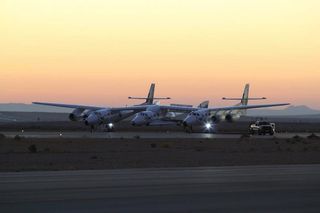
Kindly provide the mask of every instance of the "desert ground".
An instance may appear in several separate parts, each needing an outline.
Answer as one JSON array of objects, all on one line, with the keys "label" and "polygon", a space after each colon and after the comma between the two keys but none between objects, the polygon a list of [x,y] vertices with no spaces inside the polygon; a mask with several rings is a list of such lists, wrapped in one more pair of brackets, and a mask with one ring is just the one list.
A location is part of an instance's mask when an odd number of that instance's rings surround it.
[{"label": "desert ground", "polygon": [[[131,138],[34,138],[24,137],[22,133],[14,137],[8,137],[3,133],[13,131],[19,132],[24,131],[62,131],[89,132],[89,128],[79,122],[59,121],[40,121],[33,122],[6,122],[0,123],[0,171],[23,171],[46,170],[67,170],[100,169],[180,167],[218,166],[241,165],[264,165],[287,164],[315,164],[320,163],[320,123],[290,122],[276,122],[277,133],[291,133],[290,138],[271,137],[270,136],[257,138],[248,136],[248,127],[251,121],[245,121],[234,123],[223,123],[216,126],[216,131],[220,134],[241,134],[241,138],[145,138],[139,137],[139,133],[146,132],[156,134],[160,132],[177,132],[181,134],[184,130],[180,126],[158,127],[132,127],[128,121],[116,124],[116,132],[137,132],[137,137]],[[201,132],[201,126],[194,131]],[[103,128],[95,130],[103,133]],[[302,138],[299,133],[305,133]]]},{"label": "desert ground", "polygon": [[320,137],[311,133],[308,137],[304,138],[297,136],[287,139],[278,139],[277,137],[265,138],[252,138],[245,136],[238,139],[144,139],[140,138],[130,139],[92,139],[88,138],[68,139],[22,138],[24,137],[6,138],[2,137],[0,141],[0,171],[23,171],[46,170],[79,170],[102,169],[137,168],[183,167],[214,166],[249,165],[299,164],[315,164],[320,163]]}]

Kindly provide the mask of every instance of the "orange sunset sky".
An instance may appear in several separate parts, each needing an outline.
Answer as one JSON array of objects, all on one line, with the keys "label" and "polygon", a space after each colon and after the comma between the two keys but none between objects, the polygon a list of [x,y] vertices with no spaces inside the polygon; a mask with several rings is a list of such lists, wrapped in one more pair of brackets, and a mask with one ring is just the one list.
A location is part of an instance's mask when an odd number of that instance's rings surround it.
[{"label": "orange sunset sky", "polygon": [[127,100],[127,96],[145,96],[151,82],[157,83],[156,94],[160,96],[171,96],[174,103],[196,104],[205,99],[211,100],[211,106],[233,104],[220,101],[222,96],[240,96],[245,83],[251,83],[251,96],[265,96],[269,98],[268,102],[289,102],[295,105],[307,105],[320,110],[320,1],[316,0],[225,0],[203,0],[193,1],[163,0],[159,1],[143,0],[119,0],[115,1],[99,0],[0,0],[0,103],[41,101],[113,106],[137,103]]}]

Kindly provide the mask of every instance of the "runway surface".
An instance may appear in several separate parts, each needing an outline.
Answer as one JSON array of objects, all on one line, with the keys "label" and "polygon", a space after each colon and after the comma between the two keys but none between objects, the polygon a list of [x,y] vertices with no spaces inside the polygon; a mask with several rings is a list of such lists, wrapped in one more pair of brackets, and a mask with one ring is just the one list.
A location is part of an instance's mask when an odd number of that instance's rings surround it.
[{"label": "runway surface", "polygon": [[[236,139],[241,137],[241,134],[224,134],[202,133],[197,133],[175,132],[96,132],[92,133],[83,131],[75,132],[53,132],[55,131],[48,132],[40,131],[36,132],[32,131],[23,131],[18,132],[1,132],[8,137],[14,137],[17,135],[30,138],[122,138],[127,139],[140,137],[138,138],[150,138],[150,139],[154,138],[159,139],[164,138],[162,139],[169,138],[194,138],[203,139],[210,138],[208,139],[221,138],[225,138]],[[270,138],[274,137],[281,138],[291,138],[298,134],[301,137],[307,137],[312,133],[278,133],[273,136],[265,135],[267,136],[260,136],[256,135],[251,137],[258,138]],[[317,134],[320,136],[320,133]]]},{"label": "runway surface", "polygon": [[44,172],[34,172],[0,173],[0,212],[111,212],[115,213],[122,212],[218,212],[320,212],[320,165],[288,165],[286,166],[261,166],[227,167],[184,168],[164,169],[143,169],[76,171]]}]

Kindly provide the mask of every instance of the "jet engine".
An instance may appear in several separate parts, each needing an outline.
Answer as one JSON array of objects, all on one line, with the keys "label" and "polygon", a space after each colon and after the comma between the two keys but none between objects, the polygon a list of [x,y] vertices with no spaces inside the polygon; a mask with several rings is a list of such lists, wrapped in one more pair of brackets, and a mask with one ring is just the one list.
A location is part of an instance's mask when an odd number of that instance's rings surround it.
[{"label": "jet engine", "polygon": [[88,117],[85,120],[85,125],[90,126],[94,126],[100,124],[100,117],[99,113],[95,112],[91,112],[93,113],[90,113]]},{"label": "jet engine", "polygon": [[152,120],[157,118],[157,113],[150,111],[142,111],[144,112],[137,113],[133,119],[131,120],[131,124],[134,126],[138,126],[149,125],[149,124]]},{"label": "jet engine", "polygon": [[171,118],[175,118],[176,117],[176,113],[174,112],[168,112],[165,117]]},{"label": "jet engine", "polygon": [[240,115],[238,114],[227,114],[225,117],[226,121],[231,122],[232,122],[236,121],[240,119]]},{"label": "jet engine", "polygon": [[69,119],[72,121],[78,121],[82,119],[83,117],[82,118],[82,114],[84,110],[85,109],[76,108],[78,109],[73,110],[72,113],[69,114]]},{"label": "jet engine", "polygon": [[91,126],[100,125],[104,123],[112,123],[112,116],[113,116],[110,110],[108,109],[99,109],[101,110],[92,111],[89,113],[85,119],[85,123],[87,126]]},{"label": "jet engine", "polygon": [[225,116],[221,115],[213,115],[211,118],[211,119],[213,122],[214,123],[218,123],[223,121],[227,118]]}]

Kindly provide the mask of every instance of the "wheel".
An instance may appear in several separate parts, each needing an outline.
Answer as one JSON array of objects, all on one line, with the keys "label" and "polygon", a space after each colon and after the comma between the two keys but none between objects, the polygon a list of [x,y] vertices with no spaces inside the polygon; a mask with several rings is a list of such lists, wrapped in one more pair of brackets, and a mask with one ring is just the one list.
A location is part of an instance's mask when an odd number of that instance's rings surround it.
[{"label": "wheel", "polygon": [[192,133],[193,132],[192,127],[185,127],[185,131],[188,133]]},{"label": "wheel", "polygon": [[113,132],[114,131],[114,127],[111,127],[107,125],[106,127],[106,131],[109,132]]}]

